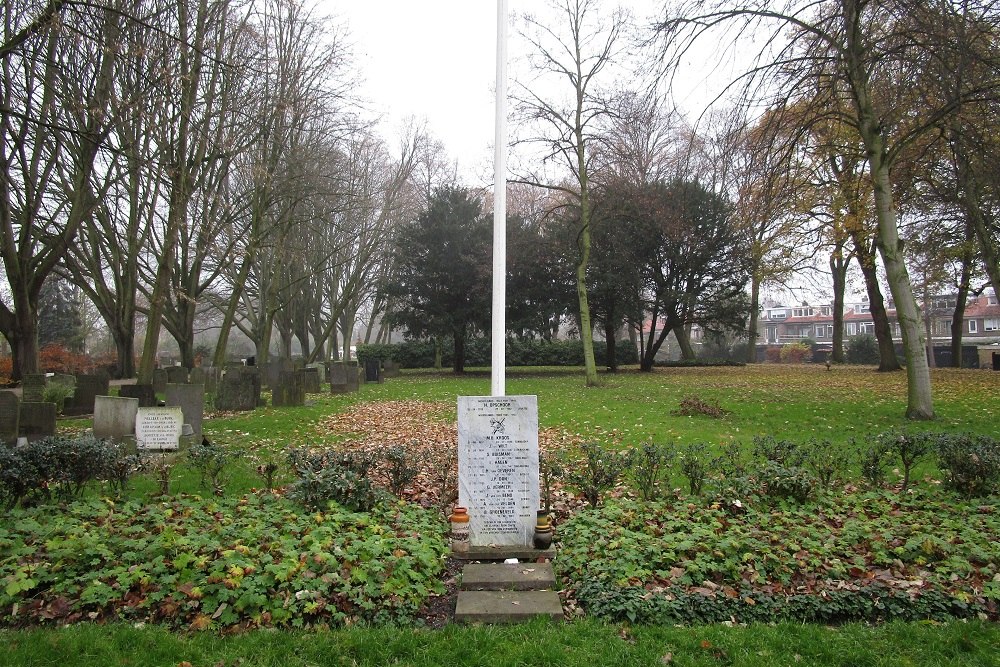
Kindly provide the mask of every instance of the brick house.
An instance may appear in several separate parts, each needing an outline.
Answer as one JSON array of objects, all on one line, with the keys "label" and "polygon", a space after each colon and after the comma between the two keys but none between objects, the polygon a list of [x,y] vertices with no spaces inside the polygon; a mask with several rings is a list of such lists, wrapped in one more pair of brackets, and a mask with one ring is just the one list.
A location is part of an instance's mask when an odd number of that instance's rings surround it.
[{"label": "brick house", "polygon": [[[804,303],[799,306],[765,305],[758,323],[758,345],[781,345],[809,339],[818,343],[833,343],[833,309],[831,305],[811,305]],[[963,322],[963,343],[973,345],[987,345],[1000,341],[1000,306],[996,296],[991,292],[968,300]],[[955,303],[955,295],[934,297],[930,302],[931,336],[936,345],[949,345],[951,338],[951,326]],[[868,302],[864,301],[845,304],[844,315],[845,337],[868,334],[874,336],[874,322],[870,313]],[[901,336],[892,302],[886,304],[894,339],[900,340]]]}]

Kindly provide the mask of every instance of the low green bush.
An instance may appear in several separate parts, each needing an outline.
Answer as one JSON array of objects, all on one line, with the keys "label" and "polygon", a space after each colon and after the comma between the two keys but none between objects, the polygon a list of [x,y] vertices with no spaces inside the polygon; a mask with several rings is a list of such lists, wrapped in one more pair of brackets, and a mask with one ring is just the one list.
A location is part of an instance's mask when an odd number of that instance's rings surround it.
[{"label": "low green bush", "polygon": [[13,507],[19,503],[26,504],[42,503],[53,499],[64,501],[80,496],[89,484],[107,482],[112,493],[121,494],[129,478],[138,468],[138,458],[127,454],[123,446],[88,435],[77,436],[52,436],[29,442],[24,446],[13,448],[0,446],[0,498],[7,507]]},{"label": "low green bush", "polygon": [[582,457],[563,465],[565,482],[578,489],[592,507],[598,506],[604,493],[613,488],[633,465],[633,454],[631,450],[620,452],[608,449],[596,443],[586,443],[581,446]]},{"label": "low green bush", "polygon": [[880,354],[876,338],[872,335],[863,334],[847,338],[845,354],[846,361],[851,364],[874,365],[880,365]]},{"label": "low green bush", "polygon": [[938,437],[937,450],[938,463],[945,476],[945,485],[968,498],[985,496],[1000,490],[1000,441],[986,436],[974,436],[963,434],[943,434]]},{"label": "low green bush", "polygon": [[368,475],[376,462],[373,455],[352,452],[312,451],[304,449],[294,449],[289,452],[289,461],[297,477],[288,487],[287,496],[310,510],[325,510],[331,501],[354,511],[367,511],[374,507],[380,496]]}]

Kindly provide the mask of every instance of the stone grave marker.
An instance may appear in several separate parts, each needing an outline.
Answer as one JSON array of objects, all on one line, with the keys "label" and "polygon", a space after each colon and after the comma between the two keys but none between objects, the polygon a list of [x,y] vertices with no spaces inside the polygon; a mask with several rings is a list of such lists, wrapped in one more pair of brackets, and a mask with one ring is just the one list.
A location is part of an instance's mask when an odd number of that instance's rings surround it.
[{"label": "stone grave marker", "polygon": [[222,411],[249,411],[258,407],[260,392],[260,375],[255,367],[241,367],[226,371],[219,384],[215,396],[215,409]]},{"label": "stone grave marker", "polygon": [[135,398],[126,398],[106,396],[95,397],[93,431],[96,438],[110,438],[116,440],[134,436],[135,432],[137,412],[139,408],[139,400]]},{"label": "stone grave marker", "polygon": [[398,377],[400,374],[400,367],[397,362],[390,360],[385,360],[383,363],[383,372],[382,374],[384,378],[389,378]]},{"label": "stone grave marker", "polygon": [[369,383],[382,383],[381,363],[378,359],[367,359],[364,364],[365,374],[365,381]]},{"label": "stone grave marker", "polygon": [[314,363],[309,365],[305,368],[309,369],[310,368],[315,369],[321,384],[326,382],[327,373],[326,372],[326,365],[323,363]]},{"label": "stone grave marker", "polygon": [[204,411],[205,390],[203,384],[178,384],[168,383],[166,389],[166,398],[165,402],[168,407],[181,407],[183,416],[183,423],[190,425],[196,438],[200,438],[202,434],[202,426]]},{"label": "stone grave marker", "polygon": [[26,374],[23,378],[21,383],[22,393],[22,401],[27,402],[42,402],[44,391],[47,384],[47,376],[44,374]]},{"label": "stone grave marker", "polygon": [[132,385],[126,384],[119,386],[119,396],[126,398],[134,398],[139,400],[139,407],[156,407],[157,403],[154,385],[136,384]]},{"label": "stone grave marker", "polygon": [[302,386],[305,393],[319,393],[321,390],[321,382],[319,370],[315,367],[303,368],[295,372],[301,379]]},{"label": "stone grave marker", "polygon": [[71,400],[68,400],[62,414],[67,415],[85,415],[93,413],[95,406],[95,398],[100,395],[108,395],[110,386],[107,376],[99,375],[77,375],[74,393]]},{"label": "stone grave marker", "polygon": [[56,430],[56,404],[48,402],[21,402],[19,412],[19,435],[25,437],[29,440],[34,440],[54,435]]},{"label": "stone grave marker", "polygon": [[[336,394],[342,394],[349,392],[349,381],[350,375],[349,370],[346,364],[342,362],[332,362],[330,366],[330,372],[329,376],[331,388],[331,393]],[[356,372],[354,374],[356,378]]]},{"label": "stone grave marker", "polygon": [[135,432],[138,451],[154,451],[177,450],[179,446],[184,417],[180,407],[154,407],[152,408],[138,408],[136,417]]},{"label": "stone grave marker", "polygon": [[19,433],[19,422],[20,400],[16,394],[11,391],[0,391],[0,445],[12,445],[16,443]]},{"label": "stone grave marker", "polygon": [[458,397],[459,504],[468,508],[470,520],[470,542],[473,547],[490,545],[532,547],[539,501],[538,424],[537,396],[507,396],[503,397]]},{"label": "stone grave marker", "polygon": [[169,380],[168,377],[167,370],[163,368],[157,368],[153,370],[152,385],[154,393],[159,394],[163,393]]},{"label": "stone grave marker", "polygon": [[[182,366],[170,366],[166,368],[167,384],[187,384],[189,381],[189,370]],[[165,391],[165,386],[163,391]]]},{"label": "stone grave marker", "polygon": [[191,369],[190,370],[188,380],[189,384],[201,384],[205,386],[208,374],[204,368],[200,367],[196,367]]},{"label": "stone grave marker", "polygon": [[272,389],[272,403],[274,407],[286,407],[303,406],[305,402],[305,392],[303,382],[303,376],[297,371],[287,371],[281,373],[277,382]]}]

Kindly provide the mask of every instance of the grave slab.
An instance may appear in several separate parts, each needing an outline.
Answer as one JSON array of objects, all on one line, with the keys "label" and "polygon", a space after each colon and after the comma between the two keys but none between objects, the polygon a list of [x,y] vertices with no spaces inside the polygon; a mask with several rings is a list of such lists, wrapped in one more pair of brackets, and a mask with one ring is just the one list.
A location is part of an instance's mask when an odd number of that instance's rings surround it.
[{"label": "grave slab", "polygon": [[194,436],[201,438],[202,426],[204,410],[205,390],[204,385],[198,384],[178,384],[168,383],[165,390],[166,398],[165,402],[168,407],[181,407],[183,415],[183,423],[191,425]]},{"label": "grave slab", "polygon": [[97,396],[95,400],[93,432],[95,437],[119,440],[128,437],[134,436],[137,412],[139,408],[139,400],[134,398],[128,398],[105,396]]},{"label": "grave slab", "polygon": [[511,623],[525,621],[541,616],[557,620],[563,620],[561,600],[555,591],[459,591],[455,614],[455,621],[461,623]]},{"label": "grave slab", "polygon": [[11,391],[0,391],[0,444],[7,445],[13,445],[17,440],[19,434],[20,400],[16,394]]},{"label": "grave slab", "polygon": [[555,558],[556,552],[554,547],[542,550],[530,547],[516,546],[499,546],[495,545],[479,546],[472,545],[467,551],[459,552],[451,551],[448,556],[456,560],[469,561],[503,561],[514,557],[523,562],[534,562],[538,560],[550,560]]},{"label": "grave slab", "polygon": [[31,402],[25,401],[20,404],[19,415],[19,435],[25,437],[29,440],[35,440],[54,435],[56,430],[56,404],[48,402]]},{"label": "grave slab", "polygon": [[461,589],[469,591],[484,591],[488,590],[499,591],[555,590],[556,582],[552,563],[486,564],[474,563],[463,566]]}]

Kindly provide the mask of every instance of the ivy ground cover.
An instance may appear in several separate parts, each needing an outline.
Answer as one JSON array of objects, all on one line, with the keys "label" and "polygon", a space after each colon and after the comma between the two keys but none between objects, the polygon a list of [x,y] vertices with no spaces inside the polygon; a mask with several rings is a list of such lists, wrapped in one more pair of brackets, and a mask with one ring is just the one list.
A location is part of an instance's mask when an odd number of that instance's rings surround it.
[{"label": "ivy ground cover", "polygon": [[790,620],[824,622],[905,620],[974,617],[996,619],[1000,592],[1000,509],[996,497],[967,503],[940,492],[898,493],[882,491],[825,494],[810,504],[748,507],[724,502],[690,502],[681,498],[653,503],[619,500],[599,509],[581,511],[561,527],[561,550],[556,566],[587,612],[607,619],[661,624]]},{"label": "ivy ground cover", "polygon": [[385,502],[369,513],[351,513],[332,506],[329,511],[309,513],[280,496],[265,494],[216,499],[178,497],[156,502],[114,502],[96,499],[61,506],[12,510],[0,524],[0,621],[9,626],[117,619],[138,622],[154,621],[192,629],[230,629],[266,626],[314,627],[350,625],[358,621],[385,623],[409,620],[428,596],[442,590],[440,580],[445,528],[439,515],[407,503]]}]

